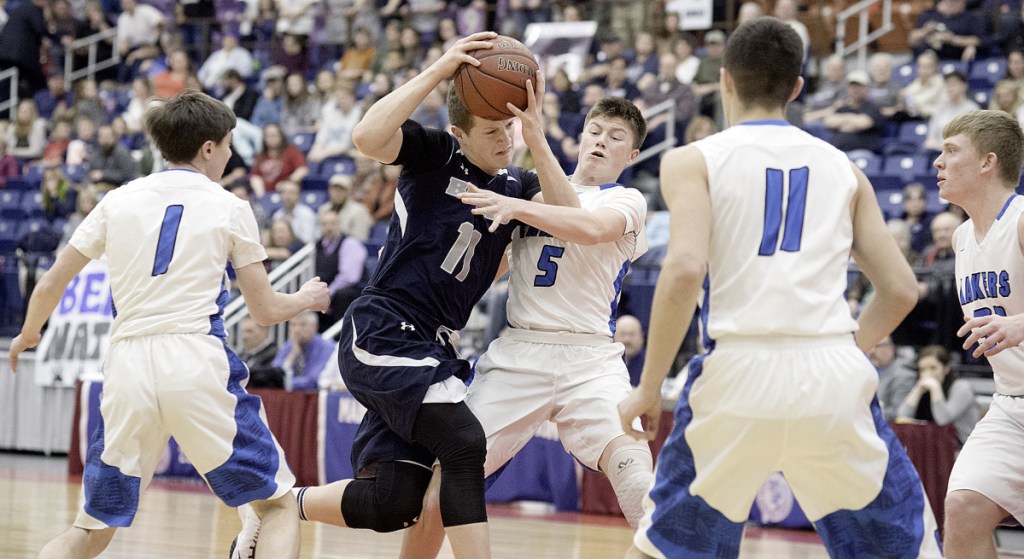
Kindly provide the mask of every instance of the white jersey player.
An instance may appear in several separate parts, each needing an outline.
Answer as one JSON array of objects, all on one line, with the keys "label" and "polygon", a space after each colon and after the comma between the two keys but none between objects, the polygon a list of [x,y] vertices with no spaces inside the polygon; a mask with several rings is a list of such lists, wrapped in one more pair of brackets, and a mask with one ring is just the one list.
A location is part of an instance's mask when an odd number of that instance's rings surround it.
[{"label": "white jersey player", "polygon": [[[639,192],[614,182],[636,157],[647,131],[643,116],[633,104],[621,98],[605,98],[594,105],[587,118],[580,143],[580,162],[569,182],[578,198],[578,208],[558,207],[504,197],[472,186],[460,199],[475,206],[474,213],[493,216],[494,224],[514,219],[523,222],[513,235],[509,259],[510,269],[507,335],[494,340],[474,367],[476,373],[466,401],[480,421],[487,438],[486,476],[495,473],[529,441],[545,420],[556,423],[563,446],[583,465],[606,472],[628,521],[634,525],[642,512],[642,497],[651,480],[652,459],[649,447],[627,436],[617,421],[616,405],[631,390],[621,344],[611,341],[622,278],[632,262],[646,251],[646,201]],[[432,502],[437,500],[428,495],[422,519],[408,535],[402,558],[434,557],[441,542]],[[559,172],[551,152],[534,154],[541,179]]]},{"label": "white jersey player", "polygon": [[[664,155],[661,170],[662,192],[672,214],[670,243],[655,292],[645,367],[637,390],[619,406],[624,428],[641,415],[647,416],[646,436],[654,437],[661,412],[660,388],[687,326],[678,317],[690,315],[706,282],[703,312],[706,354],[692,359],[675,415],[673,430],[660,454],[655,478],[629,557],[736,557],[749,511],[759,488],[773,471],[781,471],[833,557],[940,557],[935,522],[915,469],[882,415],[875,397],[879,377],[864,352],[894,328],[916,302],[914,277],[884,225],[871,185],[841,151],[785,122],[784,107],[801,89],[802,42],[787,24],[766,16],[741,25],[729,40],[724,59],[722,98],[730,129]],[[873,282],[878,292],[855,323],[843,298],[850,253]]]},{"label": "white jersey player", "polygon": [[272,292],[262,262],[266,257],[250,207],[217,184],[230,154],[231,131],[236,119],[222,103],[200,92],[186,92],[147,113],[147,128],[172,166],[166,171],[137,180],[108,193],[76,231],[50,271],[44,275],[32,296],[22,333],[11,342],[11,366],[15,370],[20,352],[38,343],[40,329],[69,283],[89,260],[107,255],[116,317],[105,365],[100,427],[89,446],[83,480],[85,501],[73,527],[47,544],[41,557],[94,556],[105,548],[117,527],[128,527],[169,437],[173,436],[216,495],[230,507],[252,503],[254,511],[276,530],[258,557],[296,557],[298,553],[297,510],[289,493],[294,481],[282,451],[265,423],[259,399],[244,390],[249,371],[227,345],[221,315],[227,300],[225,269],[229,261],[236,269],[239,286],[254,317],[263,324],[282,321],[306,309],[326,310],[329,299],[325,283],[310,280],[294,296]]},{"label": "white jersey player", "polygon": [[996,388],[991,407],[972,432],[956,460],[947,488],[946,507],[945,551],[950,558],[988,559],[997,557],[991,532],[1008,516],[1024,523],[1024,465],[1020,459],[1024,443],[1024,347],[1024,259],[1024,199],[1014,193],[1024,160],[1024,135],[1014,117],[1000,111],[973,111],[954,118],[944,129],[942,151],[934,164],[938,171],[940,195],[963,208],[970,218],[954,231],[955,273],[958,296],[967,322],[957,334],[967,337],[963,348],[968,349],[977,344],[973,357],[986,356],[993,369]]}]

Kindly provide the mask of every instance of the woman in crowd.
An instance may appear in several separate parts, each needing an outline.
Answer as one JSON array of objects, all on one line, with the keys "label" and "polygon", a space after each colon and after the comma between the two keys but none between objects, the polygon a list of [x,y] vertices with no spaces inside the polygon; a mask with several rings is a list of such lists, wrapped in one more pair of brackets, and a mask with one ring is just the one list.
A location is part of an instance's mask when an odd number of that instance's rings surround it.
[{"label": "woman in crowd", "polygon": [[290,223],[287,219],[277,219],[272,222],[270,229],[266,232],[264,243],[268,257],[264,264],[268,272],[272,270],[290,257],[304,246],[302,242],[296,238]]},{"label": "woman in crowd", "polygon": [[287,178],[299,183],[308,174],[309,170],[305,158],[300,150],[289,144],[279,125],[275,124],[268,124],[263,129],[263,149],[254,161],[251,172],[250,182],[254,192],[261,198],[266,192],[273,192],[278,182]]},{"label": "woman in crowd", "polygon": [[46,143],[46,121],[40,117],[34,101],[27,97],[18,103],[14,121],[7,127],[7,136],[8,152],[23,162],[40,158],[43,153]]},{"label": "woman in crowd", "polygon": [[76,211],[78,192],[76,187],[64,174],[59,166],[49,166],[44,172],[40,187],[41,195],[41,205],[49,221],[68,218]]},{"label": "woman in crowd", "polygon": [[949,352],[943,346],[931,345],[920,348],[917,358],[918,380],[899,408],[898,417],[902,419],[912,419],[928,421],[940,425],[954,425],[961,444],[965,441],[979,419],[974,392],[967,382],[958,378],[951,368]]}]

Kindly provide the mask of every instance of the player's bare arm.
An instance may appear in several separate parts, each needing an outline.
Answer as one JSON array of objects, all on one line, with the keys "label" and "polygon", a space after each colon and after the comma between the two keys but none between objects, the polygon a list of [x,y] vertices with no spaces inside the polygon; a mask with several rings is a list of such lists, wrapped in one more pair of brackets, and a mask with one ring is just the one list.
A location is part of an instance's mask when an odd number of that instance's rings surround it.
[{"label": "player's bare arm", "polygon": [[[640,382],[629,397],[619,405],[620,417],[624,431],[652,441],[657,433],[661,410],[661,387],[670,370],[686,330],[679,325],[679,317],[694,314],[706,274],[711,230],[711,206],[706,165],[703,157],[696,148],[689,146],[670,151],[663,157],[661,165],[661,191],[671,214],[669,244],[654,293],[647,345],[647,356]],[[645,415],[647,419],[644,433],[637,433],[632,427],[633,419]]]},{"label": "player's bare arm", "polygon": [[[973,351],[973,356],[977,358],[983,355],[990,357],[998,354],[1008,348],[1015,347],[1024,342],[1024,313],[1010,316],[1001,316],[993,314],[987,316],[971,318],[965,317],[966,323],[958,330],[957,335],[961,337],[967,336],[963,344],[963,349],[967,350],[977,343],[978,347]],[[1018,237],[1020,244],[1020,249],[1024,254],[1024,214],[1017,223]],[[954,250],[956,250],[954,237]]]},{"label": "player's bare arm", "polygon": [[9,361],[12,372],[16,372],[20,353],[37,345],[41,338],[41,329],[58,304],[64,293],[67,286],[91,259],[69,244],[59,255],[54,264],[41,278],[32,293],[21,332],[12,340],[9,352]]},{"label": "player's bare arm", "polygon": [[864,308],[858,319],[859,328],[855,336],[859,348],[866,352],[899,324],[913,308],[917,301],[917,282],[912,270],[886,227],[871,184],[858,167],[851,165],[858,181],[858,188],[852,202],[853,238],[852,255],[856,263],[876,288],[876,294]]},{"label": "player's bare arm", "polygon": [[308,281],[300,287],[299,291],[293,294],[275,292],[270,284],[262,262],[256,262],[236,269],[237,282],[251,315],[260,325],[270,325],[285,321],[306,310],[325,312],[330,304],[330,295],[326,284],[316,277]]},{"label": "player's bare arm", "polygon": [[626,219],[621,212],[608,208],[598,208],[592,211],[574,207],[557,206],[503,196],[487,190],[481,190],[471,185],[467,192],[457,195],[464,203],[476,206],[472,211],[477,215],[488,215],[494,218],[489,230],[493,232],[503,223],[516,219],[546,232],[562,240],[583,245],[591,245],[615,241],[625,235]]},{"label": "player's bare arm", "polygon": [[492,43],[487,41],[497,36],[495,32],[481,32],[462,38],[425,70],[371,106],[353,130],[353,144],[364,154],[382,163],[389,164],[397,160],[402,144],[401,126],[412,114],[420,103],[442,82],[452,76],[461,64],[466,63],[476,66],[480,64],[478,60],[467,53],[475,50],[492,48]]},{"label": "player's bare arm", "polygon": [[577,208],[580,207],[579,199],[549,145],[545,135],[545,122],[539,100],[543,98],[545,87],[545,81],[542,73],[538,71],[535,85],[531,80],[527,80],[527,106],[524,111],[507,102],[506,107],[521,120],[523,138],[533,157],[542,189],[543,201],[552,204]]}]

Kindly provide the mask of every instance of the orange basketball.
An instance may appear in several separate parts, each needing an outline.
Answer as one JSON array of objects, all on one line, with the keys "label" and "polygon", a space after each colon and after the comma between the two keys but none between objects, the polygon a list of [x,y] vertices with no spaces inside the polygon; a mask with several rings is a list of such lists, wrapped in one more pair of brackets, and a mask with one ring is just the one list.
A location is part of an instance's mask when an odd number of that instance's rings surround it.
[{"label": "orange basketball", "polygon": [[468,53],[482,63],[478,66],[463,63],[454,76],[455,92],[471,114],[489,120],[503,120],[515,116],[506,109],[506,103],[511,103],[519,109],[525,109],[527,105],[527,79],[536,83],[536,77],[539,67],[536,60],[527,47],[517,40],[506,36],[499,36],[492,40],[493,48],[476,50]]}]

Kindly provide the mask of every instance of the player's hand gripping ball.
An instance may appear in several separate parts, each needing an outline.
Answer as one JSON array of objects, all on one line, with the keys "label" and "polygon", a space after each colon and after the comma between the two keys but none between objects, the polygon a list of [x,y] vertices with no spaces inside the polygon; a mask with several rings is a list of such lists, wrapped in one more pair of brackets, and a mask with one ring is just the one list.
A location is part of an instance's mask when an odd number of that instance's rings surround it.
[{"label": "player's hand gripping ball", "polygon": [[455,91],[461,101],[473,115],[490,120],[504,120],[515,116],[506,107],[507,102],[522,110],[527,108],[527,79],[536,84],[536,75],[539,69],[536,59],[526,46],[512,38],[500,35],[491,41],[494,47],[487,49],[479,49],[468,53],[482,63],[478,66],[463,63],[454,76]]}]

